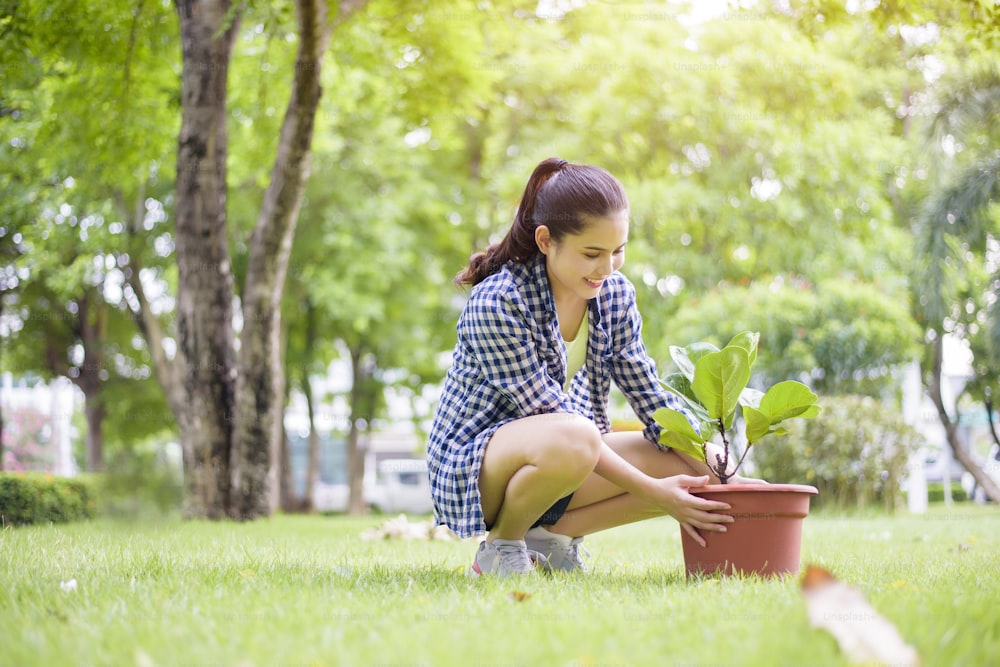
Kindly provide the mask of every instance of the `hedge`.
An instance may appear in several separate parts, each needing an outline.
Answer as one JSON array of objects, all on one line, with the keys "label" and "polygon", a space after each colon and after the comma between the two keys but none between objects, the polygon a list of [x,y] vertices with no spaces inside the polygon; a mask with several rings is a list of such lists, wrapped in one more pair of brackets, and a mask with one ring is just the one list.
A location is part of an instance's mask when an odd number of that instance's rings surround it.
[{"label": "hedge", "polygon": [[813,505],[841,509],[879,505],[891,512],[902,505],[901,481],[911,454],[923,444],[923,437],[904,421],[896,408],[871,398],[856,396],[821,396],[822,411],[815,419],[791,421],[786,436],[772,436],[753,448],[751,456],[756,466],[755,474],[769,481],[811,484],[818,488],[819,496],[814,499]]},{"label": "hedge", "polygon": [[[944,502],[945,495],[943,482],[931,482],[927,484],[928,502],[934,503],[937,502]],[[970,500],[967,493],[959,481],[952,481],[951,486],[951,490],[952,500],[961,502]]]},{"label": "hedge", "polygon": [[93,518],[97,512],[92,480],[78,477],[71,478],[57,477],[42,473],[0,473],[0,522],[3,526],[53,522],[60,523]]}]

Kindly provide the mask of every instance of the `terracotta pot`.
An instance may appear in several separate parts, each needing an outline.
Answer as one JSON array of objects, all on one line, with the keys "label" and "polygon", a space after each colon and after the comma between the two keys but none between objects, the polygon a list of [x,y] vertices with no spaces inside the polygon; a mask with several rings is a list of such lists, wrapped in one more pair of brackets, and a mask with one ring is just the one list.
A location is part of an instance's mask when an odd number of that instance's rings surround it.
[{"label": "terracotta pot", "polygon": [[701,574],[757,574],[763,577],[796,573],[799,567],[802,521],[809,513],[810,497],[819,491],[813,486],[789,484],[716,484],[690,489],[691,493],[704,498],[728,503],[732,508],[729,512],[736,520],[727,526],[727,533],[701,533],[708,545],[701,547],[681,529],[683,551],[687,576]]}]

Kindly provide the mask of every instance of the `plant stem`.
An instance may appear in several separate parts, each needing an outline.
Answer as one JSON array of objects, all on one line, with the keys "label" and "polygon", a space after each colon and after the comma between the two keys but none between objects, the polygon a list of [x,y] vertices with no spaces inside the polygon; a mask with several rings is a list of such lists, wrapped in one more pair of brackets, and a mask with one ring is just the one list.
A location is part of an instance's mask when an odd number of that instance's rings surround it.
[{"label": "plant stem", "polygon": [[748,453],[753,443],[748,442],[746,447],[742,455],[741,455],[737,464],[734,468],[733,475],[735,475],[742,465],[744,460]]},{"label": "plant stem", "polygon": [[731,476],[728,472],[729,450],[729,442],[727,437],[723,419],[720,417],[718,421],[718,427],[723,443],[723,455],[716,454],[716,466],[712,466],[719,479],[721,484],[726,484]]}]

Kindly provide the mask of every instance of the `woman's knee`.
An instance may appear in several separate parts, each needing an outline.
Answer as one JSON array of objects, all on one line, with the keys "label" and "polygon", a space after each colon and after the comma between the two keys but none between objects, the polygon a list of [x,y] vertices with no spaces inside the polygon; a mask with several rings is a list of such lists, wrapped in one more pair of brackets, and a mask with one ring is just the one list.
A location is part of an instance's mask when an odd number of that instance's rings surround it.
[{"label": "woman's knee", "polygon": [[593,422],[582,416],[566,413],[558,413],[533,416],[509,423],[496,432],[487,447],[485,462],[491,468],[495,467],[505,470],[508,476],[524,465],[532,465],[543,468],[568,465],[576,461],[583,467],[592,469],[599,457],[603,441],[601,434]]},{"label": "woman's knee", "polygon": [[592,421],[581,416],[570,414],[561,414],[553,418],[542,454],[548,463],[558,466],[570,466],[577,467],[586,472],[592,471],[600,455],[603,440],[600,431]]}]

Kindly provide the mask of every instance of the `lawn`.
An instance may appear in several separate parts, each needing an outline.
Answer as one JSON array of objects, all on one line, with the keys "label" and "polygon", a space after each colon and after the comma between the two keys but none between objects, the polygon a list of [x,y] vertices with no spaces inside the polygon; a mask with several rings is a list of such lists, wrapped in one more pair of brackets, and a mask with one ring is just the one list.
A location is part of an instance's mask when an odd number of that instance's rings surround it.
[{"label": "lawn", "polygon": [[[592,573],[585,577],[558,576],[519,581],[465,578],[475,542],[364,542],[358,535],[382,519],[280,516],[247,524],[168,521],[134,524],[100,521],[70,525],[6,529],[0,532],[0,665],[258,666],[355,665],[679,665],[844,665],[833,637],[809,627],[798,580],[722,579],[685,580],[677,524],[666,518],[624,527],[587,538]],[[877,610],[893,621],[929,665],[996,665],[1000,650],[1000,509],[959,505],[934,508],[928,515],[842,517],[814,514],[805,521],[802,561],[821,565],[862,590]],[[74,578],[76,590],[62,590]]]}]

